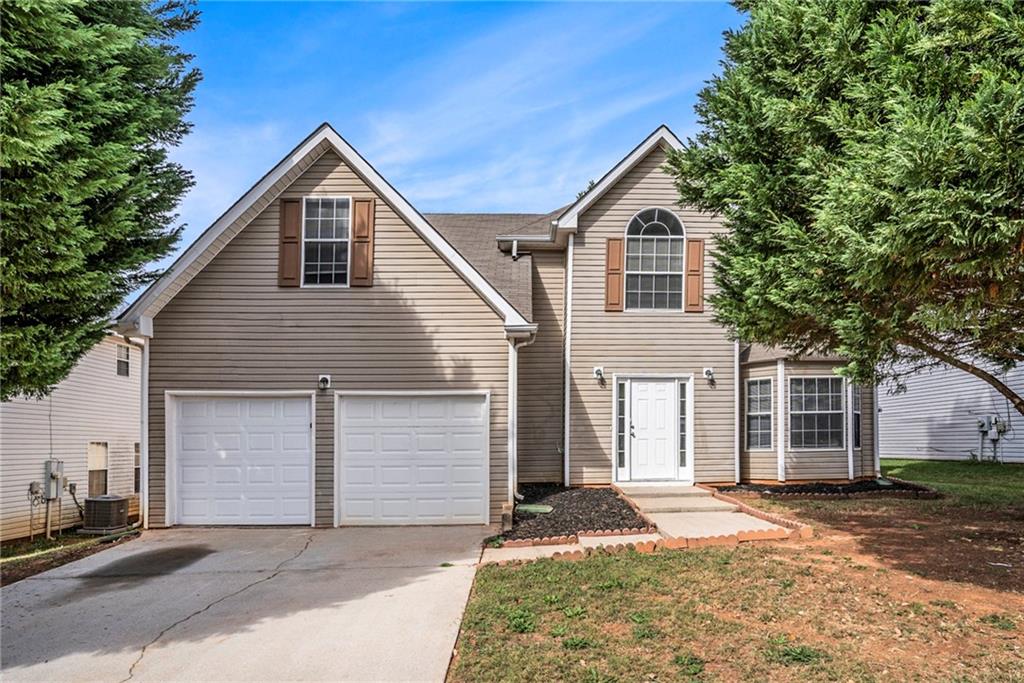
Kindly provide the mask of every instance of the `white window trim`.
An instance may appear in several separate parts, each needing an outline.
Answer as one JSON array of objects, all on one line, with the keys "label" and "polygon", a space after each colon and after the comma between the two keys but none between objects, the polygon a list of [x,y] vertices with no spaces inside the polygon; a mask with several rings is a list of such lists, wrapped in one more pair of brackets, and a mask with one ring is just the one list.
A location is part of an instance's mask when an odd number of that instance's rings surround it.
[{"label": "white window trim", "polygon": [[102,470],[89,467],[88,461],[87,464],[86,496],[92,496],[88,489],[91,472],[96,471],[103,471],[105,477],[104,494],[99,495],[107,495],[111,494],[110,487],[110,444],[106,441],[101,442],[97,441],[94,442],[90,441],[88,445],[96,444],[100,444],[104,446],[104,466]]},{"label": "white window trim", "polygon": [[[306,397],[310,399],[310,440],[311,462],[310,506],[310,527],[316,527],[316,390],[242,390],[238,391],[226,390],[165,390],[164,395],[165,423],[165,507],[165,526],[174,526],[179,524],[175,505],[177,490],[175,472],[177,456],[176,440],[174,436],[176,428],[174,401],[178,398],[206,397],[213,398],[275,398]],[[148,472],[144,470],[144,477],[148,476]]]},{"label": "white window trim", "polygon": [[[115,375],[121,377],[131,377],[131,346],[124,344],[117,344],[115,354]],[[123,375],[119,372],[120,366],[123,361],[126,364],[127,372]],[[120,357],[122,353],[126,354],[124,358]]]},{"label": "white window trim", "polygon": [[[678,215],[670,209],[660,206],[646,206],[633,214],[627,222],[623,230],[623,258],[622,281],[622,294],[623,312],[645,314],[671,315],[683,312],[685,308],[685,300],[687,257],[687,231],[686,226]],[[629,275],[677,275],[674,272],[642,271],[629,271],[627,267],[628,261],[629,226],[639,214],[652,209],[663,210],[675,217],[683,231],[682,237],[669,235],[668,239],[680,239],[682,243],[682,267],[677,276],[681,277],[680,304],[679,308],[630,308],[627,304],[627,283]]]},{"label": "white window trim", "polygon": [[[661,373],[630,372],[621,374],[617,373],[612,375],[611,461],[613,482],[631,483],[631,451],[629,438],[625,442],[624,467],[619,469],[617,461],[617,444],[618,430],[616,417],[619,382],[624,382],[626,389],[626,421],[628,425],[631,408],[631,382],[635,380],[656,380],[673,381],[675,388],[673,393],[676,419],[674,450],[677,466],[676,483],[695,483],[694,442],[694,373],[659,374]],[[687,466],[683,467],[678,464],[679,445],[678,413],[680,385],[686,383],[686,434]]]},{"label": "white window trim", "polygon": [[[352,197],[343,195],[304,195],[301,199],[302,208],[300,230],[300,287],[314,289],[341,289],[350,287],[351,271],[352,238],[354,219],[354,210]],[[306,204],[308,199],[348,200],[349,209],[349,223],[347,245],[346,281],[342,284],[305,284],[305,252],[306,238],[305,234],[306,212]],[[342,240],[334,239],[328,240],[314,239],[318,242],[336,242]]]},{"label": "white window trim", "polygon": [[[848,404],[846,398],[847,392],[846,381],[834,375],[790,375],[786,378],[789,383],[788,391],[789,395],[789,403],[786,407],[786,413],[789,418],[788,441],[788,450],[798,452],[847,452],[847,426],[849,419],[847,408]],[[793,432],[792,427],[792,380],[807,380],[809,379],[838,379],[842,380],[841,396],[843,404],[838,412],[843,417],[843,444],[839,447],[794,447],[792,441]],[[800,411],[800,414],[814,414],[821,413],[834,414],[838,411]]]},{"label": "white window trim", "polygon": [[[774,413],[775,401],[775,383],[771,377],[751,377],[746,379],[744,385],[743,404],[743,444],[747,452],[770,452],[775,450],[775,417]],[[770,445],[753,448],[749,447],[748,431],[749,431],[748,423],[746,418],[751,414],[749,411],[749,386],[751,382],[761,382],[766,381],[769,383],[770,405],[767,412],[752,413],[755,415],[768,415],[771,419],[772,424],[769,431],[770,441]]]},{"label": "white window trim", "polygon": [[[339,474],[343,457],[342,445],[343,437],[341,426],[341,401],[347,397],[361,397],[365,398],[380,397],[442,397],[447,396],[456,397],[463,396],[482,397],[484,401],[484,409],[486,414],[484,436],[487,449],[486,458],[489,468],[491,463],[491,390],[468,390],[450,389],[431,390],[335,390],[333,406],[334,418],[334,473],[333,490],[334,494],[333,515],[333,527],[341,527],[341,506],[343,501],[341,496],[342,478]],[[492,485],[488,476],[488,492],[485,497],[484,508],[485,524],[490,524],[491,493]]]}]

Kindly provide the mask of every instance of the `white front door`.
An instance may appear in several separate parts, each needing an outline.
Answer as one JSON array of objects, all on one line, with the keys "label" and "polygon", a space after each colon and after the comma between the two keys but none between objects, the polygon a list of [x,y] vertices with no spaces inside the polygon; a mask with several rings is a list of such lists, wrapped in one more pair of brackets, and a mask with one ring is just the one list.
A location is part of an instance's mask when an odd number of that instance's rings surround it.
[{"label": "white front door", "polygon": [[677,480],[679,475],[678,448],[679,431],[677,385],[675,380],[638,380],[631,381],[631,402],[628,428],[629,432],[631,467],[631,480]]}]

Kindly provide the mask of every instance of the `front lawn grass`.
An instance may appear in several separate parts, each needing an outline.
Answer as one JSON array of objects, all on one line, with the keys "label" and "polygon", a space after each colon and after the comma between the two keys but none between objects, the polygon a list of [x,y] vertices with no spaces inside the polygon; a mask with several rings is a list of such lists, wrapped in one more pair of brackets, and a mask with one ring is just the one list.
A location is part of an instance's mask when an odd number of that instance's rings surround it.
[{"label": "front lawn grass", "polygon": [[883,459],[881,463],[883,474],[930,486],[949,496],[954,504],[984,507],[1014,506],[1024,508],[1024,465],[966,461],[931,461],[900,459]]},{"label": "front lawn grass", "polygon": [[[906,679],[1021,680],[1023,643],[1017,638],[1024,619],[1012,611],[974,613],[955,600],[956,590],[935,597],[955,609],[918,604],[912,609],[885,569],[851,570],[846,558],[824,558],[811,549],[782,545],[745,545],[737,548],[596,555],[578,562],[543,560],[528,564],[481,567],[466,611],[450,677],[454,681],[520,681],[831,680],[858,681]],[[893,657],[894,648],[910,655]],[[962,669],[964,659],[971,661],[971,669]]]}]

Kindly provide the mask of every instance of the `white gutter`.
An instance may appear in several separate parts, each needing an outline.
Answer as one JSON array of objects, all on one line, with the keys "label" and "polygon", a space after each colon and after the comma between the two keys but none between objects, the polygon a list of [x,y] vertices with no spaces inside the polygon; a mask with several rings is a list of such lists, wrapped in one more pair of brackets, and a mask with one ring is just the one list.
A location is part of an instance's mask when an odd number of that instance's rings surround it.
[{"label": "white gutter", "polygon": [[785,402],[786,398],[785,381],[785,359],[778,359],[777,364],[778,406],[777,409],[778,412],[777,419],[778,424],[777,429],[778,436],[777,443],[777,475],[778,481],[782,482],[786,481],[785,462]]},{"label": "white gutter", "polygon": [[143,529],[149,529],[149,452],[148,411],[149,403],[148,398],[150,345],[148,339],[142,348],[141,391],[140,402],[141,406],[140,463],[141,470],[140,481],[140,504]]},{"label": "white gutter", "polygon": [[740,347],[738,340],[734,342],[734,452],[735,470],[734,474],[737,485],[740,480],[740,430],[741,416],[740,412],[741,398],[740,359]]},{"label": "white gutter", "polygon": [[848,480],[854,480],[854,464],[853,431],[854,427],[853,422],[853,384],[848,380],[846,380],[846,421],[847,427],[846,439],[848,466]]},{"label": "white gutter", "polygon": [[564,404],[563,408],[564,414],[563,473],[564,483],[566,487],[570,486],[570,424],[571,402],[571,346],[572,312],[573,257],[574,249],[574,234],[570,233],[568,237],[565,300],[564,367],[563,371],[564,381],[563,398]]}]

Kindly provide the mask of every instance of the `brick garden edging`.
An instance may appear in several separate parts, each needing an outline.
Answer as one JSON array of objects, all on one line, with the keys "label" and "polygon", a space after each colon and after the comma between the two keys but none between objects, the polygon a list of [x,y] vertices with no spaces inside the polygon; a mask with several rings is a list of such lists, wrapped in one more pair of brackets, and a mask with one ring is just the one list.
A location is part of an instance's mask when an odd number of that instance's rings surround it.
[{"label": "brick garden edging", "polygon": [[[807,539],[812,537],[814,533],[813,529],[810,525],[753,507],[742,501],[720,492],[714,488],[703,484],[695,484],[699,487],[710,492],[713,497],[738,507],[740,511],[757,518],[788,529],[785,538],[794,539],[798,538]],[[770,532],[774,530],[764,530]]]}]

